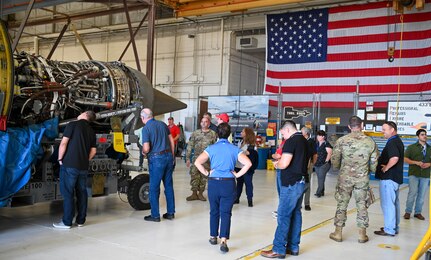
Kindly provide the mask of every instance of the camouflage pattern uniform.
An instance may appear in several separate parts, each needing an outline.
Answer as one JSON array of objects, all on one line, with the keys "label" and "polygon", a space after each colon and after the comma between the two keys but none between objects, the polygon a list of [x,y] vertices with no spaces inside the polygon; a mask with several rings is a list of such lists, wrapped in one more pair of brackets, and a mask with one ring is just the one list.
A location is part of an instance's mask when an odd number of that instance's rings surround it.
[{"label": "camouflage pattern uniform", "polygon": [[[191,136],[187,146],[186,160],[190,160],[191,164],[190,171],[191,179],[190,183],[192,191],[204,191],[206,186],[207,178],[202,174],[199,171],[195,166],[194,163],[196,159],[209,145],[214,144],[217,140],[217,135],[214,131],[209,129],[209,131],[205,132],[200,129],[194,131]],[[210,163],[208,160],[204,165],[205,169],[210,170]],[[193,150],[193,158],[190,158]]]},{"label": "camouflage pattern uniform", "polygon": [[338,180],[336,188],[335,198],[337,202],[337,207],[334,222],[335,226],[344,227],[347,217],[346,212],[352,193],[356,201],[357,213],[357,226],[360,228],[367,228],[369,220],[366,202],[368,196],[369,182],[369,171],[375,172],[377,165],[378,149],[374,140],[364,134],[360,131],[355,131],[338,139],[333,150],[331,161],[334,168],[340,169]]}]

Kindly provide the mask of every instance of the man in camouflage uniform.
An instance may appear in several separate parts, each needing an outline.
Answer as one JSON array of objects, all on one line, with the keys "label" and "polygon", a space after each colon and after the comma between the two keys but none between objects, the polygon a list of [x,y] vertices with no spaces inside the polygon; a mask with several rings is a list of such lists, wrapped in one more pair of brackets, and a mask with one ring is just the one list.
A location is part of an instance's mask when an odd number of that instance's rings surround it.
[{"label": "man in camouflage uniform", "polygon": [[[187,201],[197,200],[206,201],[206,199],[203,195],[207,181],[207,177],[201,174],[194,164],[195,159],[210,145],[215,143],[217,140],[217,134],[213,130],[209,129],[210,123],[211,123],[207,116],[201,119],[201,128],[193,132],[187,145],[186,160],[187,167],[190,167],[190,163],[192,162],[192,165],[190,169],[191,181],[190,180],[192,195],[186,198]],[[205,169],[210,170],[210,163],[206,162],[204,165]],[[193,159],[191,157],[192,151],[194,151]]]},{"label": "man in camouflage uniform", "polygon": [[351,133],[338,139],[336,142],[331,159],[334,168],[340,169],[339,173],[338,182],[336,188],[335,198],[337,201],[337,208],[334,221],[336,231],[330,234],[330,238],[338,242],[342,242],[342,229],[345,225],[347,217],[346,212],[352,193],[356,201],[357,213],[357,225],[359,228],[359,243],[364,243],[368,241],[368,237],[366,234],[366,230],[369,221],[366,203],[368,197],[369,183],[369,171],[375,172],[377,165],[378,149],[374,140],[367,136],[362,132],[363,124],[362,119],[356,116],[352,116],[349,120],[349,126]]}]

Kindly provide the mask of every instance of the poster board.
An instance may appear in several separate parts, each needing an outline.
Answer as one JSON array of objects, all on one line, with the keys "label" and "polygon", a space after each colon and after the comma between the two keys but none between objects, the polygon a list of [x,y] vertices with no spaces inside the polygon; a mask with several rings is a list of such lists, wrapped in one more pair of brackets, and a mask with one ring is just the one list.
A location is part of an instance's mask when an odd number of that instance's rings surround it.
[{"label": "poster board", "polygon": [[259,134],[266,135],[266,130],[268,126],[269,96],[263,96],[256,95],[254,96],[212,96],[208,97],[208,112],[212,113],[214,122],[217,114],[227,113],[230,118],[229,125],[231,126],[232,132],[241,132],[244,127],[249,127]]},{"label": "poster board", "polygon": [[427,130],[429,134],[431,131],[431,101],[403,101],[397,102],[388,102],[388,120],[393,121],[397,123],[398,130],[398,134],[411,135],[415,135],[416,131],[421,128]]}]

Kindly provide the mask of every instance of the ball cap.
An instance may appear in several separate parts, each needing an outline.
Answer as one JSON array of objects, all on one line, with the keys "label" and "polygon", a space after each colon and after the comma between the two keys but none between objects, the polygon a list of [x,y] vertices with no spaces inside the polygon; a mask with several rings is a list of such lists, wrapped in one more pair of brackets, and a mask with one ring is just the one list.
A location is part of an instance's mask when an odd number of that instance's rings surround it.
[{"label": "ball cap", "polygon": [[230,122],[229,121],[229,116],[225,113],[224,113],[217,115],[216,118],[220,118],[222,120],[226,123]]}]

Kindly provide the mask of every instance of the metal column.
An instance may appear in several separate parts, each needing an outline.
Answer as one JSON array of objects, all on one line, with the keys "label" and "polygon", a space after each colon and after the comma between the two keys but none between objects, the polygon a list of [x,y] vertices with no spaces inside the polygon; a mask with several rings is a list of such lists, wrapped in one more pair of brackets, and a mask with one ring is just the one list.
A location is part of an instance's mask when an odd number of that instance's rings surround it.
[{"label": "metal column", "polygon": [[[132,38],[134,39],[136,36],[138,32],[142,26],[144,22],[148,16],[148,11],[144,16],[137,28],[135,32],[134,33]],[[128,49],[128,48],[132,42],[132,39],[130,39],[128,43],[123,51],[123,52],[120,56],[118,60],[121,61]]]},{"label": "metal column", "polygon": [[134,34],[132,28],[131,21],[129,13],[127,4],[127,0],[123,0],[126,17],[131,40],[134,53],[137,70],[141,72],[141,68],[138,54],[136,44],[134,37]]},{"label": "metal column", "polygon": [[149,13],[148,18],[148,25],[147,56],[147,60],[146,75],[150,82],[153,83],[153,68],[154,46],[154,39],[155,17],[155,12],[156,12],[154,0],[151,0],[149,4],[148,13]]},{"label": "metal column", "polygon": [[35,0],[31,0],[26,10],[25,16],[21,23],[17,33],[12,44],[12,52],[15,52],[17,46],[21,36],[24,29],[24,27],[28,19],[35,2]]}]

